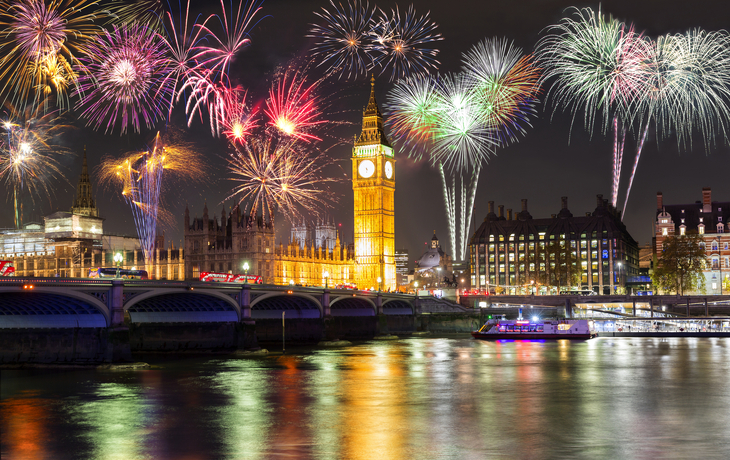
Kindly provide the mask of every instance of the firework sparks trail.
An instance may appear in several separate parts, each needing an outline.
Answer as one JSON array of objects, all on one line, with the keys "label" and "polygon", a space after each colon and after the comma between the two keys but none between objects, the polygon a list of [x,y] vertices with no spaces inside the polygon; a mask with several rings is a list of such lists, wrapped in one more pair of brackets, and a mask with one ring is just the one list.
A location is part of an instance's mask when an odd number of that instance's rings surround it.
[{"label": "firework sparks trail", "polygon": [[173,71],[172,64],[166,56],[164,44],[152,30],[136,24],[128,25],[114,26],[95,42],[89,45],[89,53],[81,59],[90,73],[79,76],[79,93],[84,93],[78,105],[82,111],[82,116],[89,119],[88,123],[98,128],[106,122],[105,132],[112,130],[117,122],[121,123],[121,133],[126,132],[129,124],[136,131],[140,130],[141,121],[150,129],[155,121],[163,117],[164,109],[172,97],[170,81],[164,78]]},{"label": "firework sparks trail", "polygon": [[213,42],[212,46],[199,45],[194,48],[201,56],[199,65],[213,71],[221,81],[228,79],[227,75],[230,64],[237,54],[250,45],[251,41],[249,31],[254,25],[252,21],[261,8],[262,1],[253,1],[244,5],[244,1],[240,0],[237,11],[233,13],[233,2],[228,13],[224,1],[220,0],[222,15],[218,17],[222,31],[222,35],[217,34],[208,26],[209,20],[196,25]]},{"label": "firework sparks trail", "polygon": [[165,13],[165,9],[163,0],[112,0],[109,5],[109,9],[112,14],[114,24],[129,24],[133,23],[144,24],[148,27],[157,30],[161,30],[163,26],[162,21]]},{"label": "firework sparks trail", "polygon": [[620,181],[620,175],[622,167],[623,156],[626,132],[618,125],[618,117],[614,117],[614,144],[613,169],[612,205],[616,208],[617,204]]},{"label": "firework sparks trail", "polygon": [[252,218],[260,214],[266,220],[273,221],[276,211],[280,212],[292,222],[300,221],[302,212],[309,214],[318,214],[333,203],[332,194],[322,185],[337,179],[327,177],[322,174],[326,164],[321,155],[311,156],[291,139],[279,140],[269,136],[263,138],[259,137],[249,138],[242,148],[236,147],[229,155],[229,169],[236,184],[231,194],[227,199],[235,199],[240,203],[246,202],[245,208]]},{"label": "firework sparks trail", "polygon": [[363,4],[360,0],[351,0],[346,7],[341,4],[337,5],[331,0],[332,12],[322,8],[322,12],[314,13],[324,21],[322,25],[313,24],[307,37],[318,39],[312,50],[314,55],[322,58],[318,65],[330,65],[329,72],[338,74],[340,78],[347,73],[347,79],[363,75],[373,66],[371,32],[374,26],[373,17],[375,13],[375,8],[370,9],[368,1]]},{"label": "firework sparks trail", "polygon": [[444,39],[437,31],[438,25],[429,18],[429,12],[419,18],[411,4],[402,17],[398,7],[391,11],[391,17],[387,18],[381,9],[381,18],[373,23],[376,27],[370,32],[376,38],[373,43],[373,49],[377,56],[374,61],[377,66],[381,66],[383,74],[390,68],[390,81],[396,80],[412,75],[427,75],[438,68],[440,62],[435,58],[440,50],[433,48],[433,43]]},{"label": "firework sparks trail", "polygon": [[190,92],[186,105],[186,112],[188,116],[188,126],[190,126],[196,114],[203,120],[203,109],[207,110],[212,135],[218,136],[226,123],[227,117],[226,109],[230,106],[229,102],[232,97],[231,93],[237,93],[239,89],[231,89],[227,82],[214,80],[214,71],[206,69],[189,74],[178,92],[178,99],[182,96],[185,90],[189,88]]},{"label": "firework sparks trail", "polygon": [[[170,99],[168,118],[170,117],[175,101],[179,100],[178,85],[182,85],[187,79],[192,74],[201,66],[199,62],[205,53],[197,47],[203,38],[202,34],[203,30],[199,26],[199,15],[194,23],[190,26],[190,0],[188,0],[184,13],[180,15],[177,26],[174,16],[170,12],[166,12],[166,22],[170,25],[165,28],[165,34],[160,36],[167,49],[167,52],[173,68],[171,72],[165,76],[159,88],[169,88],[172,95],[177,96]],[[212,15],[201,22],[206,23]]]},{"label": "firework sparks trail", "polygon": [[648,122],[645,127],[640,141],[637,148],[637,152],[630,177],[629,183],[627,189],[623,207],[622,216],[626,215],[625,214],[629,196],[632,186],[638,165],[638,164],[645,140],[647,136],[649,128]]},{"label": "firework sparks trail", "polygon": [[0,144],[0,180],[4,181],[7,188],[12,190],[14,206],[14,216],[16,228],[20,228],[22,223],[21,202],[23,192],[27,191],[33,201],[36,196],[44,195],[50,199],[53,179],[64,179],[56,155],[65,153],[64,149],[51,143],[53,137],[66,129],[68,125],[60,124],[55,112],[42,113],[43,102],[34,107],[28,106],[20,110],[10,105],[2,125],[6,132]]},{"label": "firework sparks trail", "polygon": [[431,77],[417,77],[401,81],[389,92],[385,108],[389,113],[386,123],[391,131],[393,137],[403,143],[409,150],[409,155],[420,160],[427,151],[426,147],[431,139],[433,130],[437,119],[438,101],[435,82]]},{"label": "firework sparks trail", "polygon": [[50,95],[55,95],[55,105],[64,110],[68,104],[68,89],[77,83],[78,73],[86,71],[78,62],[78,57],[88,52],[88,46],[103,31],[96,21],[107,17],[107,12],[99,9],[99,0],[58,0],[49,2],[37,0],[29,1],[3,0],[0,4],[0,26],[3,31],[0,47],[0,80],[5,80],[0,93],[4,102],[9,100],[17,107],[28,104],[35,106],[42,100],[46,111]]},{"label": "firework sparks trail", "polygon": [[121,184],[123,198],[131,207],[141,247],[144,252],[145,264],[150,264],[154,256],[155,242],[159,219],[171,223],[172,217],[165,211],[162,200],[162,193],[168,185],[163,179],[168,180],[171,175],[187,182],[198,179],[203,176],[203,169],[199,154],[186,143],[179,140],[177,132],[171,130],[166,138],[157,133],[150,149],[125,155],[122,159],[107,157],[103,159],[100,168],[100,180],[111,185]]},{"label": "firework sparks trail", "polygon": [[326,122],[321,117],[321,102],[317,94],[317,89],[322,80],[318,80],[311,84],[306,82],[306,71],[299,69],[294,70],[287,68],[275,81],[270,89],[264,112],[269,118],[268,124],[283,134],[298,140],[307,142],[322,140],[309,132],[313,128]]}]

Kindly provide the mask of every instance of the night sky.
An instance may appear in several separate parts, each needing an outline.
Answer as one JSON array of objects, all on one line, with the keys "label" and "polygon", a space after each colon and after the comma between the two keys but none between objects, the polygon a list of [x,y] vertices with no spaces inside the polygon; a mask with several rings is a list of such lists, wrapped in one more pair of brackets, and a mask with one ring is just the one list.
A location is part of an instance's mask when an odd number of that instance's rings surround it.
[{"label": "night sky", "polygon": [[[594,210],[596,193],[610,199],[613,135],[595,130],[592,137],[584,130],[581,117],[571,130],[570,116],[541,103],[533,126],[519,142],[499,151],[482,170],[477,193],[475,218],[477,227],[486,214],[488,200],[519,212],[521,199],[528,199],[528,209],[534,218],[548,217],[560,210],[560,196],[568,196],[569,209],[577,216]],[[632,236],[642,245],[651,239],[657,191],[662,191],[666,203],[690,203],[701,199],[701,187],[712,187],[714,201],[730,201],[730,183],[726,178],[729,148],[723,141],[707,152],[698,137],[693,150],[680,150],[672,139],[658,143],[650,129],[624,220]],[[511,39],[526,52],[532,52],[545,27],[560,21],[568,6],[599,8],[599,4],[544,0],[497,1],[469,0],[420,0],[414,3],[418,13],[430,12],[444,38],[439,47],[440,72],[459,71],[461,54],[483,38],[498,36]],[[310,23],[318,21],[313,11],[330,5],[326,0],[269,0],[264,2],[258,25],[251,31],[252,45],[237,57],[230,74],[233,81],[249,89],[249,95],[263,101],[274,70],[295,57],[305,57],[313,41],[305,38]],[[418,258],[435,230],[446,247],[448,236],[440,178],[426,162],[415,162],[397,148],[397,139],[390,139],[396,143],[396,247],[410,249],[411,261]],[[343,240],[352,241],[352,190],[349,178],[352,137],[359,134],[362,110],[369,96],[369,80],[363,77],[355,81],[332,81],[329,119],[334,123],[319,147],[337,160],[340,167],[331,167],[331,173],[346,178],[337,188],[340,204],[329,212],[333,219],[342,225]],[[176,219],[175,226],[164,228],[167,242],[172,240],[176,247],[182,242],[184,210],[187,202],[192,216],[201,216],[203,206],[207,201],[211,217],[231,208],[232,201],[222,203],[231,187],[225,165],[226,141],[212,138],[208,127],[197,120],[187,132],[208,161],[209,174],[196,184],[172,183],[163,200]],[[651,37],[697,27],[716,31],[726,25],[727,14],[722,1],[632,1],[604,1],[602,11],[635,25]],[[50,200],[44,197],[26,205],[26,221],[40,221],[42,216],[58,210],[70,210],[81,165],[81,150],[87,145],[90,167],[95,168],[103,154],[117,155],[143,146],[155,133],[148,130],[139,135],[104,134],[81,127],[65,136],[62,143],[78,155],[68,155],[61,160],[68,183],[57,182]],[[130,209],[119,197],[118,191],[104,190],[95,181],[94,189],[106,233],[134,235],[135,230]],[[627,137],[620,200],[621,205],[635,152],[636,139]],[[376,93],[382,110],[391,84],[385,75],[376,81]],[[0,227],[13,227],[11,198],[3,202]],[[288,224],[280,217],[277,223],[277,239],[288,240]],[[177,106],[172,122],[185,127],[184,107]],[[403,10],[409,2],[377,1],[379,7],[388,9],[398,3]],[[220,9],[211,2],[200,2],[213,13]]]}]

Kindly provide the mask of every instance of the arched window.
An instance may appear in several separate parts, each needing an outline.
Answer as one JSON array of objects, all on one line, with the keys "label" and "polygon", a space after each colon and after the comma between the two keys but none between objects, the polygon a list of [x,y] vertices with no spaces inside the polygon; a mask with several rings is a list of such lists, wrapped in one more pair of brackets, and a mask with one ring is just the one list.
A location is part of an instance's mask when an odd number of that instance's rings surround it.
[{"label": "arched window", "polygon": [[713,251],[717,251],[718,249],[718,245],[717,241],[713,241],[711,244],[711,250]]},{"label": "arched window", "polygon": [[724,224],[720,223],[718,223],[717,226],[717,233],[724,233]]}]

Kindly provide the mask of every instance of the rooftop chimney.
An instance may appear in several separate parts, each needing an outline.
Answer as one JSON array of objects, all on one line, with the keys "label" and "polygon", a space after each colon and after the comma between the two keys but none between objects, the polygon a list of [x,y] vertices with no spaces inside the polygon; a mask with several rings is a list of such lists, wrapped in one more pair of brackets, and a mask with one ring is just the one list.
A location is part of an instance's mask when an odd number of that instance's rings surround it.
[{"label": "rooftop chimney", "polygon": [[521,200],[522,212],[527,212],[527,199],[523,199]]},{"label": "rooftop chimney", "polygon": [[499,205],[498,208],[498,217],[500,218],[504,218],[504,205]]},{"label": "rooftop chimney", "polygon": [[598,194],[597,197],[597,207],[601,207],[603,204],[603,198],[602,194]]},{"label": "rooftop chimney", "polygon": [[507,220],[510,221],[512,220],[512,209],[507,209]]},{"label": "rooftop chimney", "polygon": [[567,203],[568,199],[568,197],[566,196],[562,197],[561,198],[561,209],[567,209],[568,207]]},{"label": "rooftop chimney", "polygon": [[709,187],[705,187],[702,189],[703,201],[703,212],[707,213],[711,212],[711,188]]},{"label": "rooftop chimney", "polygon": [[662,192],[657,192],[657,210],[661,210],[663,207],[663,196]]},{"label": "rooftop chimney", "polygon": [[488,213],[494,213],[494,201],[488,201]]}]

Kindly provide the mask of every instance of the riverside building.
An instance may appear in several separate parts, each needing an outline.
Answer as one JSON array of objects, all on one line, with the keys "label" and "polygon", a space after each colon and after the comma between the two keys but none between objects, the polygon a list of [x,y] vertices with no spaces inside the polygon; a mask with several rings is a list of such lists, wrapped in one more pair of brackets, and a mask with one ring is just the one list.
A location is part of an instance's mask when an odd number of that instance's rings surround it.
[{"label": "riverside building", "polygon": [[705,186],[702,190],[702,201],[698,201],[688,204],[666,204],[663,199],[663,193],[657,192],[657,199],[656,219],[654,225],[653,252],[655,262],[661,255],[664,240],[668,237],[684,235],[689,232],[694,232],[702,236],[707,258],[704,271],[705,281],[705,294],[726,294],[730,292],[730,232],[729,222],[730,218],[730,202],[722,202],[712,201],[712,195],[711,188]]},{"label": "riverside building", "polygon": [[527,200],[522,199],[522,211],[513,215],[511,208],[504,214],[504,206],[498,206],[498,213],[494,213],[494,202],[490,201],[487,215],[470,240],[469,264],[472,289],[494,293],[517,294],[548,294],[567,289],[589,289],[599,294],[609,294],[623,291],[627,277],[637,275],[639,268],[639,252],[637,243],[628,232],[617,210],[598,194],[595,211],[576,217],[568,210],[567,197],[561,197],[562,204],[560,211],[548,218],[534,219],[527,209]]}]

